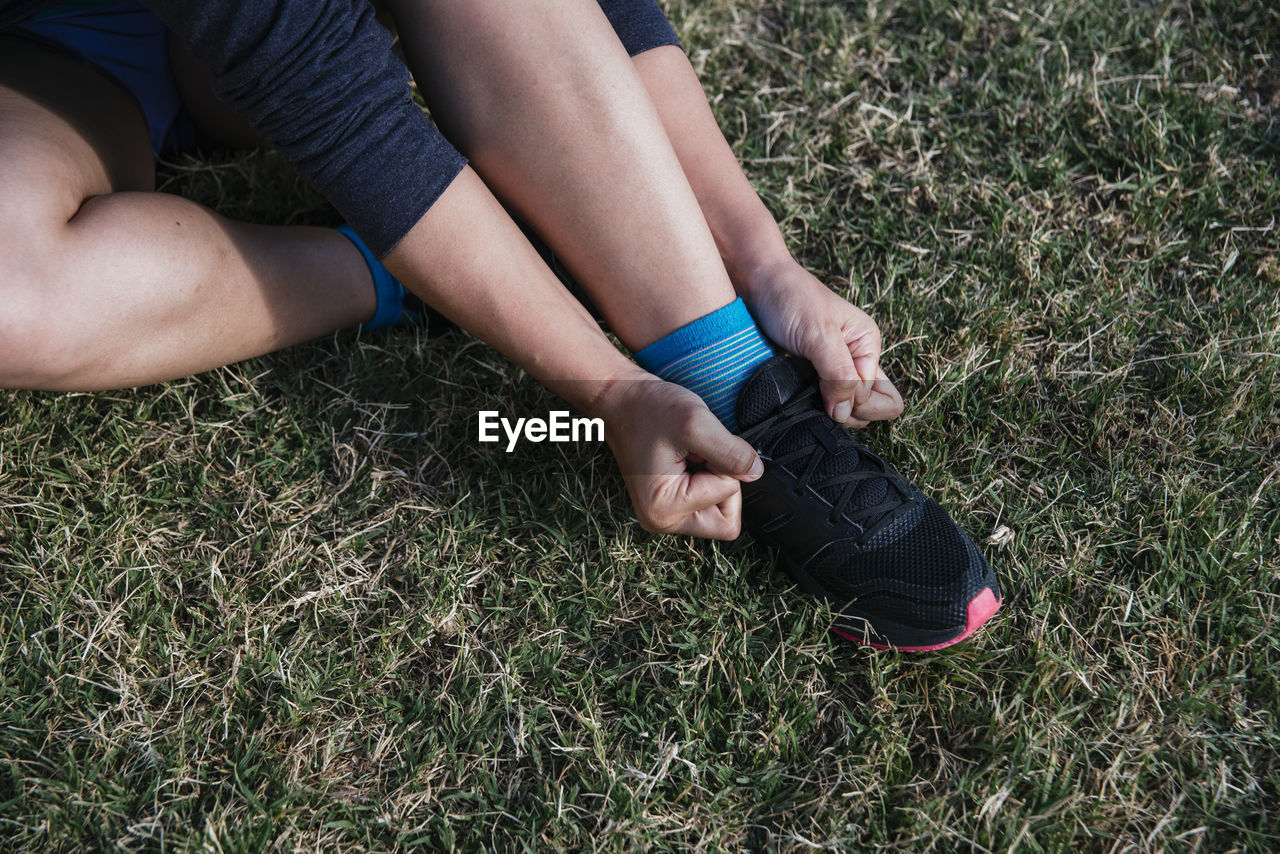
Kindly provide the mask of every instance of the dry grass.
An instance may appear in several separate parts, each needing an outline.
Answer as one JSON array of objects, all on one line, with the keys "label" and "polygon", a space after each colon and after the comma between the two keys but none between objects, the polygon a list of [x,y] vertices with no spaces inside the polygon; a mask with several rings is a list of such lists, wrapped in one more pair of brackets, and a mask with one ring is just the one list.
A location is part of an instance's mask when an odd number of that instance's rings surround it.
[{"label": "dry grass", "polygon": [[[1276,643],[1280,532],[1280,311],[1277,14],[1264,3],[912,2],[704,0],[671,9],[731,139],[804,260],[873,311],[891,344],[886,364],[911,397],[903,419],[868,436],[981,537],[1010,529],[987,549],[1006,587],[1003,615],[973,643],[912,659],[851,648],[824,633],[825,618],[752,548],[653,538],[634,527],[621,485],[604,450],[525,445],[512,457],[472,441],[476,410],[545,411],[553,400],[485,347],[456,336],[348,334],[181,382],[107,395],[0,394],[0,847],[39,850],[677,849],[1269,850],[1280,844],[1280,646]],[[332,222],[332,214],[266,154],[166,166],[167,186],[251,220]]]}]

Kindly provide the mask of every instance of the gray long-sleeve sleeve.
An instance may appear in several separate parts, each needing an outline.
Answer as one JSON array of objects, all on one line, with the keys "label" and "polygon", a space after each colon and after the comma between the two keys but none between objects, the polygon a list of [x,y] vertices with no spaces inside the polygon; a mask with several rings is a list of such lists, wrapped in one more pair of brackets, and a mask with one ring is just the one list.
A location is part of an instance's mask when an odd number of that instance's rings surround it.
[{"label": "gray long-sleeve sleeve", "polygon": [[[247,118],[261,136],[273,145],[335,206],[379,258],[390,251],[452,182],[467,162],[411,100],[406,67],[390,50],[390,36],[376,21],[366,0],[275,0],[186,2],[179,0],[145,1],[211,70],[215,93]],[[679,41],[654,0],[598,0],[630,55]]]},{"label": "gray long-sleeve sleeve", "polygon": [[214,92],[245,116],[335,207],[380,258],[390,251],[452,182],[467,162],[411,100],[406,67],[390,49],[390,35],[375,21],[370,5],[362,0],[274,0],[191,2],[180,0],[147,0],[148,4],[212,71]]}]

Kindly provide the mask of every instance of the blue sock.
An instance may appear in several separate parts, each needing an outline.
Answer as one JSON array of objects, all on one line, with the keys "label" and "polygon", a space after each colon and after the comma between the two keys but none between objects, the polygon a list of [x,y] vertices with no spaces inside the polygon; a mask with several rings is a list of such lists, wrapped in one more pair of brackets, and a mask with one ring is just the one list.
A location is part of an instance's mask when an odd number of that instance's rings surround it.
[{"label": "blue sock", "polygon": [[364,243],[349,226],[345,224],[335,229],[351,240],[361,253],[371,273],[375,287],[377,302],[374,316],[360,328],[371,329],[416,323],[421,319],[418,314],[403,307],[407,290],[374,256]]},{"label": "blue sock", "polygon": [[735,408],[739,390],[756,367],[774,355],[742,300],[738,299],[726,306],[710,313],[675,331],[635,353],[636,360],[642,367],[663,379],[685,387],[701,396],[711,410],[728,429],[736,431]]}]

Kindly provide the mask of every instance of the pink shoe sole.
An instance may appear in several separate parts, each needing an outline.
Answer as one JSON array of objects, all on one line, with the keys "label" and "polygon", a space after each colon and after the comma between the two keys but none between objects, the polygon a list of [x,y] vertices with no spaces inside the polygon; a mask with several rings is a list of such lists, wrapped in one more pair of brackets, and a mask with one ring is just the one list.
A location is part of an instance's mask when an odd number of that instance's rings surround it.
[{"label": "pink shoe sole", "polygon": [[883,650],[894,650],[904,652],[926,652],[939,650],[956,644],[970,637],[998,611],[1002,603],[990,588],[985,588],[967,605],[967,619],[964,631],[957,637],[942,643],[923,646],[902,646],[894,647],[864,640],[850,635],[832,627],[833,632],[853,642]]}]

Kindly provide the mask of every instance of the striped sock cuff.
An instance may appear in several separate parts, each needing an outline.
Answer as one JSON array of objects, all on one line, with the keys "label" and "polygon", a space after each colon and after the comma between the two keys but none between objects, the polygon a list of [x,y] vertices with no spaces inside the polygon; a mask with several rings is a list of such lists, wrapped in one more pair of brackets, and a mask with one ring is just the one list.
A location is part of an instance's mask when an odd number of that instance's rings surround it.
[{"label": "striped sock cuff", "polygon": [[698,394],[727,428],[736,430],[735,408],[738,392],[755,367],[775,355],[740,297],[728,305],[696,320],[635,353],[636,360],[642,367],[665,380],[678,384]]}]

